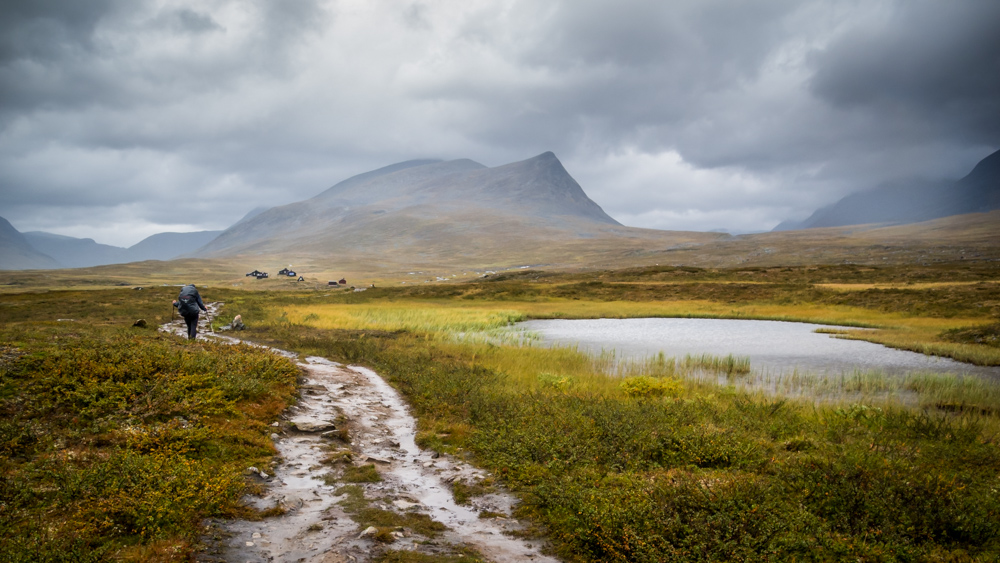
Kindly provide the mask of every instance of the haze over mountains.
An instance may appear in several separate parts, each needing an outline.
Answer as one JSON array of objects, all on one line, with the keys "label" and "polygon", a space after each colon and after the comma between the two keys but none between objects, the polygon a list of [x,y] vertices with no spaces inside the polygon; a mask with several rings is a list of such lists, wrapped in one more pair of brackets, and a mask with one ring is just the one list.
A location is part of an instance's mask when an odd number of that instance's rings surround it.
[{"label": "haze over mountains", "polygon": [[985,212],[1000,209],[1000,150],[981,160],[968,175],[957,181],[894,182],[871,190],[854,193],[829,206],[819,209],[803,222],[785,221],[772,230],[777,231],[865,224],[907,224],[956,215]]},{"label": "haze over mountains", "polygon": [[101,244],[89,238],[83,239],[39,231],[19,232],[5,219],[0,216],[0,269],[40,269],[77,268],[152,260],[169,260],[198,248],[218,236],[223,231],[206,231],[183,233],[157,233],[128,248]]}]

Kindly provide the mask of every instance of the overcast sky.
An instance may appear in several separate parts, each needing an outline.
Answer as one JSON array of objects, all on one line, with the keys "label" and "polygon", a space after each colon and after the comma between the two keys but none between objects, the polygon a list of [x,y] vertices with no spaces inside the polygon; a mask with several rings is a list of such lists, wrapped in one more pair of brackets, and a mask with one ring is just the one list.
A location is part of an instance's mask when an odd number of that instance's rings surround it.
[{"label": "overcast sky", "polygon": [[22,231],[43,230],[126,247],[155,232],[224,229],[251,209],[303,200],[354,174],[414,158],[470,158],[492,167],[553,151],[593,200],[625,225],[666,229],[750,231],[768,230],[784,219],[799,219],[846,194],[897,178],[958,178],[1000,145],[1000,2],[989,0],[816,1],[800,0],[433,0],[0,0],[0,214]]}]

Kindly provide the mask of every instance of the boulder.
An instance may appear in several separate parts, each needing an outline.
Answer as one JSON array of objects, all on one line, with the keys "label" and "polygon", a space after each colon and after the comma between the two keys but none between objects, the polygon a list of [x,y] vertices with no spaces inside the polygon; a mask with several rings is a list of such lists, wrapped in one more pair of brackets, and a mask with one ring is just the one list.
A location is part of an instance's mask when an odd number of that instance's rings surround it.
[{"label": "boulder", "polygon": [[316,418],[307,416],[293,418],[289,421],[292,427],[301,432],[321,432],[335,429],[334,423]]}]

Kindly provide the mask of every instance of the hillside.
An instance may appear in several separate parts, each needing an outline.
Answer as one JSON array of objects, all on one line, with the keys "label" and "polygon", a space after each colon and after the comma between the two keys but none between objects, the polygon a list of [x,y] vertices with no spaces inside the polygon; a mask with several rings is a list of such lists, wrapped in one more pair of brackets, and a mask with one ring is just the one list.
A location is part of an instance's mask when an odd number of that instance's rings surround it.
[{"label": "hillside", "polygon": [[51,257],[35,249],[28,241],[25,236],[16,229],[5,219],[0,216],[0,270],[44,269],[58,267],[56,261]]},{"label": "hillside", "polygon": [[786,221],[775,227],[774,231],[879,223],[890,224],[907,224],[956,215],[985,212],[1000,209],[1000,150],[981,160],[968,175],[957,181],[917,181],[888,183],[874,189],[851,194],[831,205],[818,210],[802,222]]},{"label": "hillside", "polygon": [[476,265],[550,262],[577,263],[617,250],[622,252],[689,242],[715,240],[729,236],[715,233],[681,233],[623,227],[592,202],[551,151],[527,160],[490,168],[470,160],[404,162],[347,179],[308,200],[271,209],[236,224],[195,254],[202,257],[273,256],[320,262],[365,258],[375,263]]},{"label": "hillside", "polygon": [[68,268],[77,268],[122,263],[130,261],[126,257],[127,249],[115,246],[101,244],[90,238],[78,238],[40,231],[30,231],[24,233],[25,238],[35,249],[52,257],[58,263],[57,267]]},{"label": "hillside", "polygon": [[125,256],[127,262],[149,260],[169,260],[196,250],[214,240],[222,231],[215,230],[179,233],[175,232],[167,232],[151,235],[127,249]]}]

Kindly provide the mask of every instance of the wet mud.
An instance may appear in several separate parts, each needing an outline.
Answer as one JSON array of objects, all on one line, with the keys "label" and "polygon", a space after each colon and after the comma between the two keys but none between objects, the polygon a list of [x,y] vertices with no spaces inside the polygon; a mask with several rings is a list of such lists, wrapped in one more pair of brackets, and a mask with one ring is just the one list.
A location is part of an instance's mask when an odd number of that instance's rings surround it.
[{"label": "wet mud", "polygon": [[[421,449],[415,444],[416,422],[400,395],[376,373],[363,367],[344,365],[319,357],[300,358],[286,351],[274,350],[297,361],[304,374],[298,403],[273,424],[273,438],[279,461],[271,467],[248,468],[248,478],[260,482],[265,493],[244,499],[253,507],[281,514],[258,521],[214,520],[206,523],[205,547],[195,559],[204,562],[292,562],[316,563],[363,562],[376,560],[388,550],[410,550],[426,554],[478,553],[482,558],[500,563],[520,561],[553,562],[558,560],[543,554],[539,540],[526,540],[515,535],[524,525],[510,516],[516,499],[501,491],[474,497],[466,504],[457,504],[452,491],[452,482],[479,483],[490,475],[455,457]],[[366,507],[391,512],[404,518],[421,514],[440,524],[437,532],[423,534],[407,525],[376,529],[362,529],[348,510],[358,510],[346,484],[362,488]],[[240,343],[233,336],[211,333],[209,322],[222,304],[212,303],[199,329],[199,337]],[[380,479],[374,482],[347,483],[345,473],[372,465]],[[182,319],[160,328],[183,337],[185,330]]]}]

